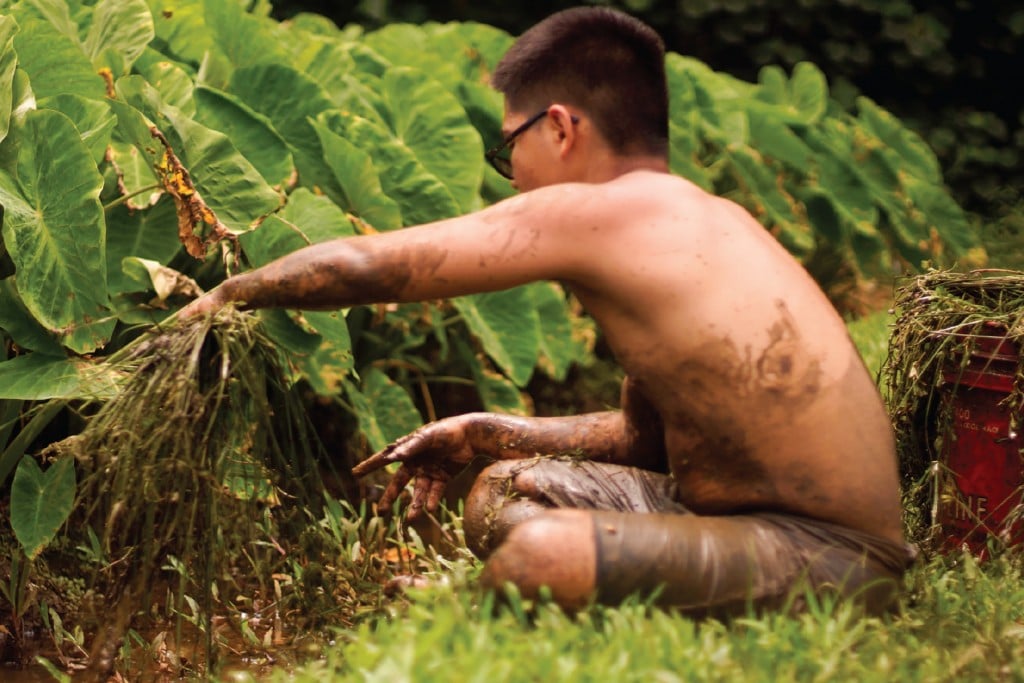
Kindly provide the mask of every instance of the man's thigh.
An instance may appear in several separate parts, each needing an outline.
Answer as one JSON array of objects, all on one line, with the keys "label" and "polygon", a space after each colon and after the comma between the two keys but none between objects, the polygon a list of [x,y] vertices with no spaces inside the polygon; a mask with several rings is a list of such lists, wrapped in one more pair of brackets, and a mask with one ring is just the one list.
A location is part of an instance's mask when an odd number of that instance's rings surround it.
[{"label": "man's thigh", "polygon": [[687,509],[678,501],[677,490],[673,479],[667,475],[637,468],[568,457],[540,457],[526,460],[504,463],[499,476],[508,476],[510,485],[508,490],[518,496],[529,498],[547,507],[644,513],[651,512],[666,512],[685,513]]}]

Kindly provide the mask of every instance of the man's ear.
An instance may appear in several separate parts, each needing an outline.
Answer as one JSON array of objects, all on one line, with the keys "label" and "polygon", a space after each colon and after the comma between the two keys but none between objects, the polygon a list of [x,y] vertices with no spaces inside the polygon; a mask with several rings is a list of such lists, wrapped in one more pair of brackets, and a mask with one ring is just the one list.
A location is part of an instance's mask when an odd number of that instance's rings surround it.
[{"label": "man's ear", "polygon": [[569,111],[563,104],[552,104],[548,110],[548,117],[553,129],[556,140],[560,148],[560,155],[564,157],[578,142],[578,131],[577,126],[578,118]]}]

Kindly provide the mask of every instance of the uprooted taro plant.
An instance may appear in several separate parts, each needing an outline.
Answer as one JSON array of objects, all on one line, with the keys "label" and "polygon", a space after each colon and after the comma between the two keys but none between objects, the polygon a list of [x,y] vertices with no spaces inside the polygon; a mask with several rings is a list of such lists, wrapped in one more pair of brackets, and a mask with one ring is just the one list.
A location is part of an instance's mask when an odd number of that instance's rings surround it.
[{"label": "uprooted taro plant", "polygon": [[[75,638],[69,629],[55,637],[53,655],[65,669],[88,666],[100,677],[113,671],[129,633],[173,632],[177,643],[192,642],[194,666],[205,666],[237,648],[280,645],[297,632],[315,630],[329,613],[331,624],[344,623],[377,600],[385,562],[368,554],[384,542],[385,528],[328,495],[321,473],[331,474],[330,462],[309,423],[306,410],[284,375],[280,350],[265,337],[256,316],[228,307],[213,315],[146,331],[95,368],[95,385],[104,387],[103,396],[74,404],[58,399],[38,405],[37,410],[65,409],[82,430],[43,449],[39,459],[50,464],[43,470],[31,456],[19,463],[12,486],[11,521],[20,546],[12,549],[11,581],[3,589],[13,607],[28,608],[29,591],[43,592],[38,616],[22,613],[14,632],[32,618],[86,629]],[[87,571],[70,591],[61,572],[69,567]],[[16,631],[10,645],[34,650]]]}]

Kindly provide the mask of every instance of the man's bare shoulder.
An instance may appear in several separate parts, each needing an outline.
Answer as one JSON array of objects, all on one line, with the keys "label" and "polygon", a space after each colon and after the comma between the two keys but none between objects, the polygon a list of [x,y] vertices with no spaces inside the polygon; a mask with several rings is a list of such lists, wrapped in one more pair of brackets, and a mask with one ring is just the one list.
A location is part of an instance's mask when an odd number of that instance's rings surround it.
[{"label": "man's bare shoulder", "polygon": [[669,173],[653,171],[639,170],[624,174],[604,183],[587,186],[583,191],[593,195],[594,201],[616,207],[636,210],[637,205],[656,209],[667,207],[692,206],[715,200],[715,197],[685,178]]},{"label": "man's bare shoulder", "polygon": [[600,183],[562,183],[532,190],[489,207],[481,217],[485,222],[505,223],[514,228],[550,228],[563,236],[572,236],[575,231],[592,232],[594,228],[606,227],[620,229],[640,221],[663,221],[674,216],[678,221],[708,211],[720,200],[684,178],[667,173],[651,171],[634,171]]}]

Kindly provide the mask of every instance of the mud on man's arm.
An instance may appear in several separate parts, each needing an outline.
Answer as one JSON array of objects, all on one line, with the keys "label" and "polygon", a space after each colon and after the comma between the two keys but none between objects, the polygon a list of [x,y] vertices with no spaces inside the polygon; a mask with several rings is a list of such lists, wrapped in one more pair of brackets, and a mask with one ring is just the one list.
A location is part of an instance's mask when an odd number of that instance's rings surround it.
[{"label": "mud on man's arm", "polygon": [[183,308],[178,317],[186,318],[235,303],[247,309],[270,308],[293,308],[311,310],[337,309],[362,304],[423,301],[501,290],[534,281],[571,279],[579,269],[578,240],[573,230],[565,229],[564,211],[556,210],[565,191],[538,190],[527,195],[519,195],[470,214],[404,229],[339,239],[307,246],[257,269],[228,278],[220,286]]},{"label": "mud on man's arm", "polygon": [[414,518],[422,509],[435,510],[441,498],[447,482],[478,456],[496,460],[519,459],[549,455],[560,455],[633,466],[664,472],[667,468],[661,422],[653,408],[627,378],[623,385],[622,409],[565,417],[524,417],[485,413],[472,413],[448,418],[428,424],[391,444],[355,467],[354,474],[359,477],[395,462],[402,463],[378,503],[379,509],[388,509],[410,480],[414,483],[409,515]]}]

